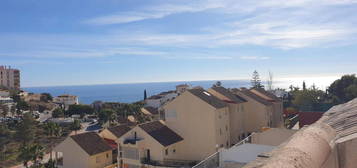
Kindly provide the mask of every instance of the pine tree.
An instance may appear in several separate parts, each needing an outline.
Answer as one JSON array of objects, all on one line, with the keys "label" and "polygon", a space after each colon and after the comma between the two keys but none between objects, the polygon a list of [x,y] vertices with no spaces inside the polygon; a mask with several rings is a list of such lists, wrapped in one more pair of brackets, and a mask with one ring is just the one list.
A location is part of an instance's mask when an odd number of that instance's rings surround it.
[{"label": "pine tree", "polygon": [[259,73],[255,70],[253,73],[251,81],[252,87],[253,88],[261,88],[265,87],[261,84],[260,76],[259,78]]},{"label": "pine tree", "polygon": [[145,88],[144,93],[144,100],[148,99],[147,98],[147,93]]},{"label": "pine tree", "polygon": [[306,90],[306,84],[304,80],[303,83],[303,90]]}]

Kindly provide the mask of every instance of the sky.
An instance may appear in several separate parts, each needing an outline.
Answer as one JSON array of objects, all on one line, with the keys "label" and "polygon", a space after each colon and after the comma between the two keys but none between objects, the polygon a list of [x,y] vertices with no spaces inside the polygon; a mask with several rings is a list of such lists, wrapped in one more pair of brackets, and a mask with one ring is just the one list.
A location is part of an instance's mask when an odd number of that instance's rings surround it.
[{"label": "sky", "polygon": [[249,79],[255,69],[260,73],[262,80],[267,80],[269,71],[273,73],[275,81],[298,84],[304,79],[309,86],[314,83],[323,87],[344,74],[357,73],[357,49],[357,0],[206,0],[58,0],[0,0],[0,64],[12,66],[21,70],[21,86],[40,86],[81,85],[173,81]]}]

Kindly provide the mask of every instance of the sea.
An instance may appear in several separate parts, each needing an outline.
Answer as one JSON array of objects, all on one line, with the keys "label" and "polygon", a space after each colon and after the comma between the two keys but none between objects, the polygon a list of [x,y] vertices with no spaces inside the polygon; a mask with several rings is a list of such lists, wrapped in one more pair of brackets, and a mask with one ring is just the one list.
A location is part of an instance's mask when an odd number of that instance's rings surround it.
[{"label": "sea", "polygon": [[[177,85],[182,84],[187,84],[191,86],[191,87],[200,86],[206,89],[210,87],[218,81],[189,81],[185,82],[179,81],[181,82],[165,82],[143,83],[121,84],[90,85],[74,86],[62,86],[40,87],[27,87],[22,89],[28,92],[35,93],[49,93],[53,96],[56,96],[64,94],[69,94],[78,96],[81,104],[90,104],[94,102],[94,101],[113,102],[130,103],[138,101],[143,100],[144,94],[144,90],[146,90],[148,97],[162,92],[171,90],[175,90]],[[224,87],[229,88],[250,87],[250,80],[222,80],[221,82]]]}]

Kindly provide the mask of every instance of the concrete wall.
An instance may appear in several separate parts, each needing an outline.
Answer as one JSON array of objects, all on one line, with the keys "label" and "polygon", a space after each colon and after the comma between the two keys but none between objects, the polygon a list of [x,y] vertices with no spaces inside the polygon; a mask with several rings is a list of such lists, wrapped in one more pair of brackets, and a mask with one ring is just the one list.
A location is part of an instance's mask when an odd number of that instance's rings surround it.
[{"label": "concrete wall", "polygon": [[164,106],[166,123],[167,126],[183,137],[182,148],[179,152],[183,160],[202,160],[216,151],[216,147],[221,145],[225,146],[227,141],[230,143],[228,138],[229,136],[229,131],[225,131],[226,124],[229,128],[229,119],[228,108],[224,108],[217,110],[216,109],[199,98],[186,91],[169,103]]},{"label": "concrete wall", "polygon": [[279,145],[290,138],[291,136],[297,132],[297,130],[291,130],[283,128],[270,128],[270,129],[263,132],[261,132],[253,133],[251,139],[251,143],[254,144],[268,145],[273,146],[277,146]]}]

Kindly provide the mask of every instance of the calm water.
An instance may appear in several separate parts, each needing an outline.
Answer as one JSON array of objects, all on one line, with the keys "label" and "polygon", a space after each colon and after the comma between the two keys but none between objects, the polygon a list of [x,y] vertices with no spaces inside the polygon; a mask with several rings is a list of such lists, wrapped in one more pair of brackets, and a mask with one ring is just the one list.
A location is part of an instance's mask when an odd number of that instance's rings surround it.
[{"label": "calm water", "polygon": [[[175,90],[175,86],[181,84],[186,83],[192,86],[201,86],[205,88],[211,87],[216,81],[192,81],[190,82],[171,82],[149,83],[127,84],[98,85],[78,86],[68,86],[46,87],[36,87],[22,88],[26,91],[36,93],[49,93],[56,96],[63,94],[72,94],[78,96],[81,103],[88,104],[92,103],[94,101],[99,100],[109,102],[121,102],[128,103],[138,101],[143,99],[143,93],[146,88],[148,97],[152,95],[157,94],[161,92],[171,90]],[[221,81],[223,86],[228,88],[239,87],[246,87],[250,85],[250,81],[238,80],[230,80],[228,81]]]}]

